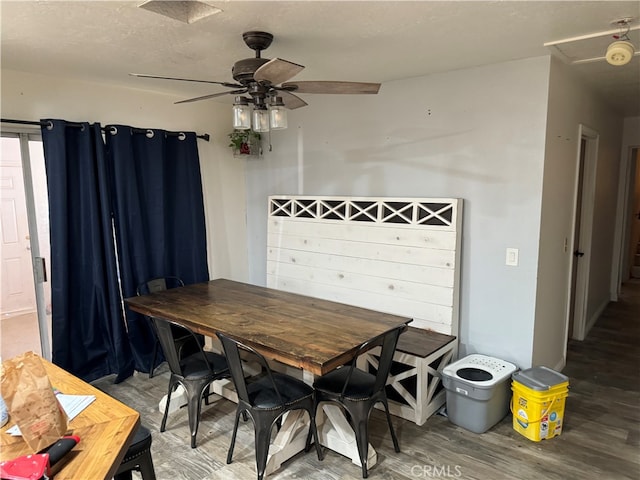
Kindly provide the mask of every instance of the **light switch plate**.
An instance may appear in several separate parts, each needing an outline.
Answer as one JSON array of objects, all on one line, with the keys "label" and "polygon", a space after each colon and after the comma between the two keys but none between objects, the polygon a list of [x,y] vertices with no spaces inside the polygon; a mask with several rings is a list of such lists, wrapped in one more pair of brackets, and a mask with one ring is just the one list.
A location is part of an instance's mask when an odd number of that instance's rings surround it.
[{"label": "light switch plate", "polygon": [[516,248],[507,248],[506,251],[506,262],[505,262],[507,266],[518,266],[519,260],[519,250]]}]

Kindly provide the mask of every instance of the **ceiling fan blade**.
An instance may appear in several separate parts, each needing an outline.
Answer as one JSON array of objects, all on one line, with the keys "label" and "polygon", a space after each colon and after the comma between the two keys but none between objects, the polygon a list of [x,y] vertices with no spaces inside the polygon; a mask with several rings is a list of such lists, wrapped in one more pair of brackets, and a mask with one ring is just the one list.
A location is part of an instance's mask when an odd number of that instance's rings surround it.
[{"label": "ceiling fan blade", "polygon": [[305,67],[283,59],[275,58],[260,66],[254,73],[254,80],[258,82],[267,82],[272,85],[277,85],[292,78],[303,70]]},{"label": "ceiling fan blade", "polygon": [[191,79],[182,78],[168,77],[152,75],[145,74],[129,73],[129,75],[141,78],[150,78],[157,79],[172,80],[194,82],[201,83],[214,84],[221,85],[230,88],[242,88],[244,85],[234,83],[203,80]]},{"label": "ceiling fan blade", "polygon": [[278,91],[277,96],[281,97],[286,108],[291,110],[303,107],[308,105],[303,99],[287,91],[277,89]]},{"label": "ceiling fan blade", "polygon": [[218,97],[226,95],[237,95],[247,93],[247,88],[240,90],[236,90],[206,95],[174,102],[174,104],[188,103]]},{"label": "ceiling fan blade", "polygon": [[336,81],[301,81],[299,82],[290,82],[282,84],[282,88],[298,93],[331,94],[377,94],[380,87],[379,83],[350,82]]}]

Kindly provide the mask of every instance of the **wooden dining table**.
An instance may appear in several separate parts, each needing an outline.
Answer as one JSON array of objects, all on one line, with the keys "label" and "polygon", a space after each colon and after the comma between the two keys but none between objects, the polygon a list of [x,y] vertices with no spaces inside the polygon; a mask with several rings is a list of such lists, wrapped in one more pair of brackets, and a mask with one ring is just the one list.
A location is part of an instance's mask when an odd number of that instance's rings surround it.
[{"label": "wooden dining table", "polygon": [[[80,442],[55,467],[55,480],[102,479],[111,479],[119,467],[140,423],[139,413],[131,408],[45,359],[41,359],[52,387],[62,393],[72,395],[93,395],[96,399],[68,423],[68,429],[80,438]],[[22,437],[9,435],[6,431],[15,424],[10,420],[0,431],[0,461],[8,460],[32,453]]]},{"label": "wooden dining table", "polygon": [[[353,359],[359,347],[368,341],[389,330],[409,323],[412,319],[312,297],[225,279],[209,281],[126,299],[127,306],[132,310],[147,316],[167,319],[186,326],[203,335],[212,337],[219,332],[232,337],[254,348],[268,358],[300,371],[301,377],[310,384],[316,376],[323,375]],[[356,465],[360,463],[353,432],[338,406],[326,405],[323,409],[326,415],[319,415],[318,424],[321,443],[350,457]],[[293,412],[286,419],[270,449],[267,473],[274,471],[287,459],[304,448],[308,423],[300,412]],[[375,452],[370,446],[369,466],[376,462]]]},{"label": "wooden dining table", "polygon": [[168,319],[184,325],[201,334],[212,337],[219,332],[237,339],[253,347],[267,357],[318,375],[323,375],[352,359],[358,347],[369,340],[395,327],[409,323],[412,319],[330,301],[225,279],[211,281],[125,299],[129,309],[148,316]]}]

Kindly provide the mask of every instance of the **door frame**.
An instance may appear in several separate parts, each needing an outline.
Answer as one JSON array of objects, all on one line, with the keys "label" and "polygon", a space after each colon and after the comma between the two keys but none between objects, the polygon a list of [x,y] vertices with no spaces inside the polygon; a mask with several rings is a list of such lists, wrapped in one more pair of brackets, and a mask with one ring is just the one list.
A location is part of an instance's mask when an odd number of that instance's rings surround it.
[{"label": "door frame", "polygon": [[[575,174],[573,216],[572,224],[574,228],[571,234],[571,252],[569,270],[569,281],[566,316],[567,337],[583,341],[589,329],[587,316],[588,310],[588,293],[591,256],[591,249],[595,200],[596,174],[599,143],[599,133],[581,123],[579,126]],[[572,297],[573,299],[573,330],[569,331]],[[577,262],[575,285],[575,292],[572,292],[573,275],[575,262]],[[581,165],[582,143],[583,138],[585,142],[585,152],[583,165]],[[575,233],[576,224],[579,219],[580,225],[578,240]],[[583,251],[585,256],[580,257],[580,262],[574,252]],[[580,188],[582,188],[581,203],[577,204]],[[580,185],[580,168],[582,168],[582,185]]]},{"label": "door frame", "polygon": [[20,143],[20,147],[28,225],[30,240],[32,271],[34,278],[36,305],[42,357],[48,360],[52,360],[49,326],[47,321],[45,296],[43,284],[46,278],[46,274],[42,265],[40,251],[36,212],[29,145],[29,141],[41,141],[41,134],[35,130],[16,128],[2,129],[1,137],[18,138]]}]

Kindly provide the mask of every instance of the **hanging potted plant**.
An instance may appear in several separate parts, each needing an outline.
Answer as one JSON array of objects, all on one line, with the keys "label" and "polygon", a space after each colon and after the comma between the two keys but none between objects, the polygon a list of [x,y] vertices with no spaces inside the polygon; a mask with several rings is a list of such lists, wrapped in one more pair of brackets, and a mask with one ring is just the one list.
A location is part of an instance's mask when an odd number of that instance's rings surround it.
[{"label": "hanging potted plant", "polygon": [[230,141],[229,147],[232,147],[234,155],[260,155],[260,143],[261,137],[260,133],[250,130],[240,130],[234,129],[229,135]]}]

